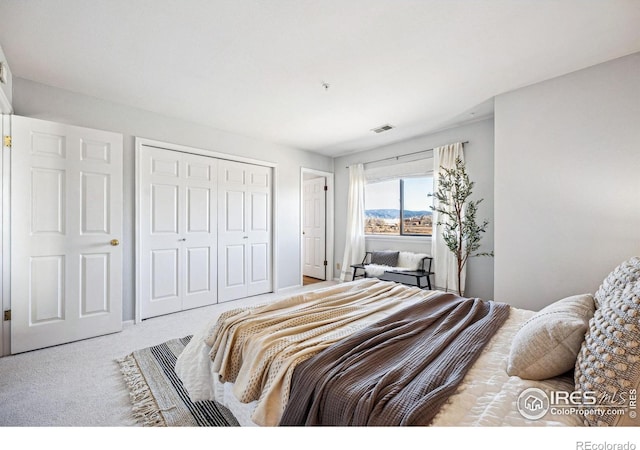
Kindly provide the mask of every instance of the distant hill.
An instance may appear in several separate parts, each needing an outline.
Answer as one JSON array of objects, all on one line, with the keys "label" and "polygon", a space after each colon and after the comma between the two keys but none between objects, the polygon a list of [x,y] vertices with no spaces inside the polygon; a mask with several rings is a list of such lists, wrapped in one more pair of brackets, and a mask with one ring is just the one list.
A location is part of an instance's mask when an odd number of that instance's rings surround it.
[{"label": "distant hill", "polygon": [[[399,209],[374,209],[372,210],[365,210],[365,217],[375,218],[388,219],[399,219],[400,215]],[[404,210],[404,217],[407,218],[418,217],[432,215],[432,211],[428,210],[416,211]]]}]

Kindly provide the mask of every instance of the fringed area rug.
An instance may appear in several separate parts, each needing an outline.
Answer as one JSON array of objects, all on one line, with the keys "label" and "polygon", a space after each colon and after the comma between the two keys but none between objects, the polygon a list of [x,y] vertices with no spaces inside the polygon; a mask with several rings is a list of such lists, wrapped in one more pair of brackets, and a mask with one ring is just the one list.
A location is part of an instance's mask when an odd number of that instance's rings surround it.
[{"label": "fringed area rug", "polygon": [[159,345],[135,351],[124,358],[118,361],[126,383],[130,391],[130,396],[133,406],[133,413],[136,420],[144,426],[239,426],[238,422],[228,409],[214,401],[198,402],[194,403],[190,401],[189,397],[174,369],[177,358],[192,337],[188,336],[183,338],[171,340]]}]

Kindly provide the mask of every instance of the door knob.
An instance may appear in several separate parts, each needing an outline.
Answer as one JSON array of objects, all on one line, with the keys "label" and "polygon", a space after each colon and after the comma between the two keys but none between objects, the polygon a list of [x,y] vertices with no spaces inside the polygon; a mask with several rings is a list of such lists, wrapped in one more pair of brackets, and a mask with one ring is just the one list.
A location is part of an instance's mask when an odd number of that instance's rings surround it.
[{"label": "door knob", "polygon": [[119,241],[117,239],[113,239],[110,241],[110,245],[113,246],[117,246],[119,245]]}]

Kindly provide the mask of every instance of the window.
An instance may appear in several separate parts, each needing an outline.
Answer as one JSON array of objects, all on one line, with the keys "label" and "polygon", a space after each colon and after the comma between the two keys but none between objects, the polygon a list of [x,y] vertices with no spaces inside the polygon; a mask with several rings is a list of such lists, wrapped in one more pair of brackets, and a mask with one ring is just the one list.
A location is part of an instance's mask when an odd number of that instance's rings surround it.
[{"label": "window", "polygon": [[365,235],[398,235],[430,236],[432,232],[432,212],[430,208],[433,199],[428,195],[432,192],[432,185],[433,181],[431,176],[423,176],[419,177],[409,177],[369,183],[365,187]]}]

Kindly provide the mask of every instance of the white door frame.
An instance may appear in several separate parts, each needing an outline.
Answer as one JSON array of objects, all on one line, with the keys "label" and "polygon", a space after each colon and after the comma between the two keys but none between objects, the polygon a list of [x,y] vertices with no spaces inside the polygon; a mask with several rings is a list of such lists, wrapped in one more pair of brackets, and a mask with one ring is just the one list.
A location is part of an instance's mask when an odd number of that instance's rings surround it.
[{"label": "white door frame", "polygon": [[301,167],[300,178],[300,218],[299,243],[300,263],[299,267],[300,271],[300,285],[303,286],[303,269],[304,259],[303,246],[304,244],[302,236],[304,219],[303,215],[304,211],[304,174],[310,174],[325,177],[327,185],[327,194],[325,207],[326,233],[326,257],[327,263],[326,281],[334,280],[334,267],[335,265],[334,258],[334,199],[335,195],[334,190],[334,173]]},{"label": "white door frame", "polygon": [[141,298],[140,288],[141,284],[140,274],[138,269],[141,263],[141,252],[140,245],[141,241],[140,226],[141,220],[140,216],[141,212],[139,207],[141,193],[139,184],[140,176],[140,147],[146,146],[211,157],[221,159],[247,163],[273,168],[272,209],[272,290],[277,292],[277,266],[274,261],[277,261],[277,232],[276,221],[277,199],[276,191],[277,181],[277,164],[272,162],[237,156],[219,152],[187,146],[159,141],[145,138],[135,137],[135,201],[134,205],[135,211],[135,235],[136,240],[135,249],[135,310],[134,323],[141,323],[141,306],[138,299]]},{"label": "white door frame", "polygon": [[[11,309],[10,290],[10,199],[11,166],[10,161],[11,153],[8,148],[4,148],[4,138],[0,144],[0,172],[2,176],[0,190],[2,204],[0,218],[0,254],[2,255],[0,261],[0,292],[2,299],[0,302],[0,357],[10,355],[10,321],[4,321],[4,317],[3,311]],[[10,121],[11,115],[2,113],[0,126],[1,136],[11,135]]]}]

